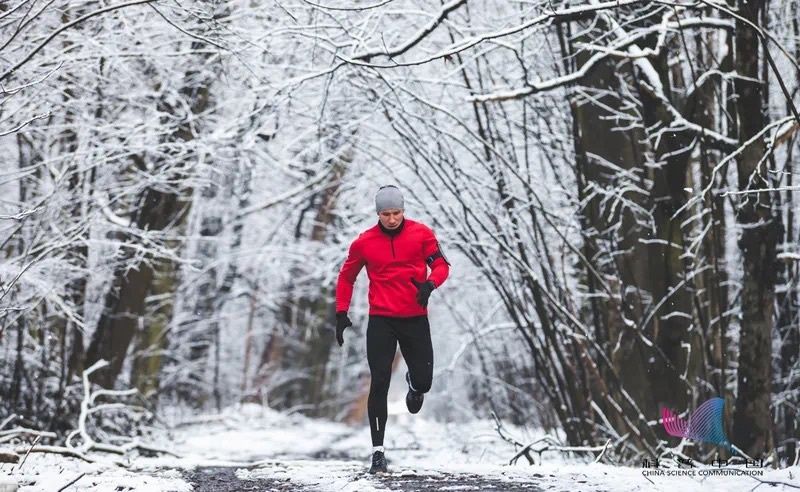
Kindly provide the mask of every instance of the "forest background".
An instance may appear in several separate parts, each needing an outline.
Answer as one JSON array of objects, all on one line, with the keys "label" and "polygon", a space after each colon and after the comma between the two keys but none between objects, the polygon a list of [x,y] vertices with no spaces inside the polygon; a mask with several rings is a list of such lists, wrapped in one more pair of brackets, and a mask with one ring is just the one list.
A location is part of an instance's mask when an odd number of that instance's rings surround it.
[{"label": "forest background", "polygon": [[[334,343],[333,285],[351,239],[376,221],[372,199],[377,186],[396,182],[406,193],[406,214],[432,226],[452,264],[452,277],[430,300],[437,363],[431,407],[436,417],[450,421],[488,414],[555,433],[570,445],[603,445],[622,463],[660,455],[677,441],[664,435],[659,419],[663,407],[686,413],[711,397],[724,398],[727,433],[743,454],[797,464],[800,381],[798,314],[798,224],[794,197],[800,78],[800,14],[797,1],[468,1],[375,0],[371,2],[138,0],[128,1],[9,0],[0,5],[0,416],[65,437],[76,425],[84,398],[82,374],[99,361],[109,361],[88,375],[96,387],[138,390],[121,395],[150,409],[181,408],[198,412],[239,402],[258,402],[279,410],[363,424],[369,377],[362,345],[367,313],[365,276],[358,283],[351,314],[356,326],[342,349]],[[130,432],[135,423],[126,407],[93,417],[92,433]],[[697,446],[696,457],[713,456],[717,448]]]}]

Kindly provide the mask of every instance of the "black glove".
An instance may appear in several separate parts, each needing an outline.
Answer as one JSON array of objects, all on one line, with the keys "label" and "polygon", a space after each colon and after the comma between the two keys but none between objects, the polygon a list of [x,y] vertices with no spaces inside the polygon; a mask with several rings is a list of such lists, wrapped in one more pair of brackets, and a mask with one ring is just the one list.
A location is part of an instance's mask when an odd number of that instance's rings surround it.
[{"label": "black glove", "polygon": [[427,307],[429,297],[432,292],[435,288],[434,282],[428,280],[424,282],[419,282],[413,278],[411,278],[411,281],[415,286],[418,290],[416,298],[418,303],[423,307]]},{"label": "black glove", "polygon": [[346,328],[352,326],[352,323],[348,316],[346,311],[341,312],[336,312],[336,339],[339,345],[342,346],[344,341],[343,337],[343,333]]}]

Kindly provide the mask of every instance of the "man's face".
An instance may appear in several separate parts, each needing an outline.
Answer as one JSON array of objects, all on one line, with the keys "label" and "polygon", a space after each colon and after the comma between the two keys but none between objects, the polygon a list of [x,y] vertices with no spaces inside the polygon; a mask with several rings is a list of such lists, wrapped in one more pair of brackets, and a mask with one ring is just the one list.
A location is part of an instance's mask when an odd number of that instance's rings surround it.
[{"label": "man's face", "polygon": [[399,226],[403,219],[403,209],[387,209],[382,211],[378,214],[380,222],[385,228],[390,229],[394,229]]}]

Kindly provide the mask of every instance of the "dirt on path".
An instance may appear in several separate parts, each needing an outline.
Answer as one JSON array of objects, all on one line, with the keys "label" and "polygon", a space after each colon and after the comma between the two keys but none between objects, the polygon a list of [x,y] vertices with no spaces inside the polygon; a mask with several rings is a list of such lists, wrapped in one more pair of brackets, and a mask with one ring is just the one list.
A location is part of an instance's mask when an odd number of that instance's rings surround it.
[{"label": "dirt on path", "polygon": [[[371,475],[365,471],[352,474],[352,480],[376,489],[392,491],[465,491],[540,492],[548,490],[533,482],[508,481],[469,473],[417,473],[410,471]],[[268,469],[261,467],[233,468],[228,467],[201,467],[183,472],[184,478],[193,485],[197,492],[238,492],[259,491],[268,492],[297,491],[322,492],[341,488],[341,482],[335,487],[326,487],[322,484],[309,484],[293,480],[290,472],[287,476],[271,477]],[[237,476],[237,470],[249,470],[243,479]]]},{"label": "dirt on path", "polygon": [[262,478],[242,480],[236,476],[236,468],[226,467],[202,467],[183,471],[183,476],[186,481],[192,484],[196,492],[209,492],[213,491],[226,492],[257,492],[276,491],[274,492],[308,490],[298,486],[287,479]]}]

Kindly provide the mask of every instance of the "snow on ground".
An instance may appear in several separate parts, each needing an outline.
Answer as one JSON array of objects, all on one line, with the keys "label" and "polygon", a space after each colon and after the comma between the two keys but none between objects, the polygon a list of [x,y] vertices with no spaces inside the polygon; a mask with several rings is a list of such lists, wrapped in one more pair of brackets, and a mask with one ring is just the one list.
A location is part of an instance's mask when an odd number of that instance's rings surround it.
[{"label": "snow on ground", "polygon": [[74,485],[70,486],[67,491],[117,492],[138,491],[161,491],[184,492],[193,491],[192,486],[184,480],[179,470],[160,470],[151,474],[144,474],[121,467],[109,461],[90,463],[75,459],[52,454],[31,453],[21,467],[17,466],[12,470],[12,464],[0,464],[0,483],[13,482],[17,484],[20,492],[46,491],[55,492],[74,481]]},{"label": "snow on ground", "polygon": [[[367,475],[371,447],[368,425],[354,427],[292,415],[287,416],[255,404],[228,409],[214,421],[181,427],[163,436],[158,445],[171,449],[182,457],[135,458],[127,470],[112,464],[89,464],[51,455],[30,455],[21,470],[10,475],[22,484],[21,491],[56,491],[82,473],[86,474],[68,491],[175,491],[196,490],[304,490],[354,492],[401,490],[461,490],[632,491],[749,491],[760,484],[755,478],[742,476],[643,476],[649,469],[585,463],[577,458],[568,459],[556,453],[544,453],[544,464],[530,466],[523,460],[511,467],[507,463],[515,450],[496,435],[491,420],[449,424],[434,422],[421,415],[413,416],[392,407],[386,434],[386,453],[391,473],[384,476]],[[769,490],[795,490],[800,487],[800,467],[767,471],[758,479],[782,482],[793,486],[780,485]],[[509,426],[522,440],[533,440],[537,433]],[[4,465],[3,472],[8,473],[10,465]],[[662,468],[665,474],[676,473]]]}]

